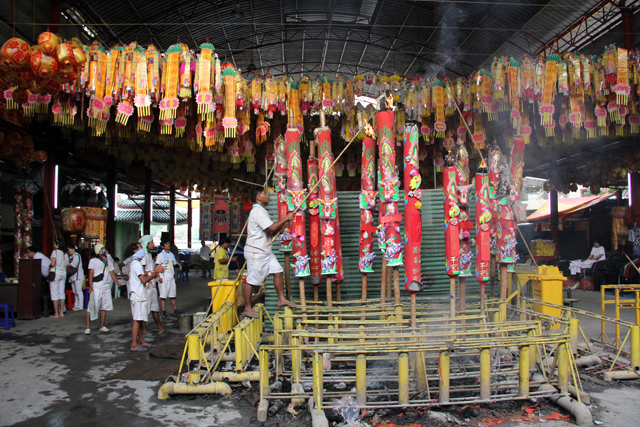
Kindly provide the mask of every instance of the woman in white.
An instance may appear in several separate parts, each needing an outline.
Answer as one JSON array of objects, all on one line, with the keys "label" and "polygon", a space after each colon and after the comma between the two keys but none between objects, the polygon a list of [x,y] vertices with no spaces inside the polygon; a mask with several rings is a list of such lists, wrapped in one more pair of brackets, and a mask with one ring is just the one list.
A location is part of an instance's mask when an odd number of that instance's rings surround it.
[{"label": "woman in white", "polygon": [[57,318],[64,317],[63,310],[65,297],[64,294],[66,279],[67,275],[66,268],[69,263],[69,259],[67,254],[65,254],[62,239],[56,239],[53,244],[53,251],[51,255],[51,263],[49,268],[49,272],[54,274],[53,280],[49,280],[51,298],[54,309],[54,314],[51,318]]},{"label": "woman in white", "polygon": [[78,311],[82,310],[84,306],[83,295],[84,271],[81,257],[76,246],[72,244],[67,250],[70,258],[69,267],[76,269],[75,273],[70,275],[69,279],[75,299],[75,303],[72,311]]},{"label": "woman in white", "polygon": [[580,273],[582,269],[587,269],[591,267],[595,262],[606,260],[605,249],[600,244],[597,240],[594,240],[593,247],[589,256],[586,260],[575,260],[571,262],[569,267],[572,275],[575,275]]}]

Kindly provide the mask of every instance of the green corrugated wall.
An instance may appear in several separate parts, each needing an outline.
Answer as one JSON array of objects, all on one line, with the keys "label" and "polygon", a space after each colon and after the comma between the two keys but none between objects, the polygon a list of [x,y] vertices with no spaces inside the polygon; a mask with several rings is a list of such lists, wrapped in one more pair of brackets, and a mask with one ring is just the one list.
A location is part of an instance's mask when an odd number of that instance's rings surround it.
[{"label": "green corrugated wall", "polygon": [[[444,239],[444,213],[442,189],[422,190],[422,209],[423,239],[421,247],[422,253],[422,273],[423,291],[418,295],[425,296],[443,296],[449,293],[449,277],[445,274]],[[342,300],[360,300],[362,281],[358,266],[360,217],[359,202],[359,192],[338,192],[338,204],[343,262],[345,279],[341,286]],[[374,273],[368,274],[368,298],[379,298],[380,292],[382,254],[378,251],[374,264]],[[275,309],[276,294],[270,278],[266,287],[266,304],[270,314]],[[479,286],[475,278],[475,259],[472,263],[473,277],[467,278],[467,295],[479,294]],[[293,276],[293,270],[291,267],[291,286],[293,299],[299,299],[298,279]],[[277,205],[273,196],[274,202],[267,207],[273,221],[277,218]],[[306,282],[306,296],[308,300],[313,299],[313,287],[307,277]],[[280,263],[284,266],[284,255],[275,245],[274,250]],[[474,200],[476,194],[470,194],[471,207],[470,218],[475,218]],[[404,269],[400,268],[402,295],[409,295],[404,289]],[[320,283],[320,298],[325,299],[325,279]],[[400,213],[403,213],[404,203],[399,202]],[[404,200],[404,192],[400,193],[400,201]],[[475,237],[475,229],[470,234]],[[400,230],[404,230],[404,223]]]}]

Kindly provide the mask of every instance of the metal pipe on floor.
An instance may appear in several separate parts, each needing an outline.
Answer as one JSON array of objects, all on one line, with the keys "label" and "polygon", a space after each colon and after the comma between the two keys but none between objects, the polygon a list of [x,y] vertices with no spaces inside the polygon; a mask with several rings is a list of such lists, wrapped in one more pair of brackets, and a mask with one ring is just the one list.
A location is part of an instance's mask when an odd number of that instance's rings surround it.
[{"label": "metal pipe on floor", "polygon": [[[577,425],[585,427],[593,425],[593,419],[590,411],[584,404],[577,401],[566,395],[556,395],[548,397],[549,400],[566,410],[572,415],[574,416]],[[550,383],[544,383],[537,389],[542,392],[556,392],[557,390]],[[539,374],[534,374],[532,379],[537,382],[546,380]]]},{"label": "metal pipe on floor", "polygon": [[230,386],[223,382],[214,382],[212,383],[195,385],[191,385],[184,383],[166,383],[161,386],[158,392],[158,399],[163,400],[168,399],[171,395],[178,394],[218,394],[224,396],[229,396],[232,392]]}]

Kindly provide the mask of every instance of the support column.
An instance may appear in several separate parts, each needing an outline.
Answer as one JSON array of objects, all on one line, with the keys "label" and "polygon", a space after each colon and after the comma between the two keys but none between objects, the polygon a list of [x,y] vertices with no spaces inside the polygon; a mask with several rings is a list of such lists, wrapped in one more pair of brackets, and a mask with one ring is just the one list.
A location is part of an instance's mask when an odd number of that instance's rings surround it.
[{"label": "support column", "polygon": [[640,223],[640,173],[636,172],[630,174],[630,188],[629,190],[630,194],[631,216],[632,223]]},{"label": "support column", "polygon": [[143,234],[145,235],[150,234],[150,229],[152,212],[151,199],[151,170],[148,168],[146,168],[146,178],[144,192],[144,201],[143,224]]},{"label": "support column", "polygon": [[56,165],[54,156],[49,156],[48,160],[45,164],[43,187],[44,194],[43,195],[43,229],[42,246],[41,250],[44,255],[49,256],[52,250],[54,229],[53,218],[53,213],[54,207],[53,205],[55,189],[55,167]]},{"label": "support column", "polygon": [[113,155],[109,155],[107,160],[106,183],[108,204],[106,226],[106,246],[111,253],[115,254],[115,228],[116,188],[116,177],[115,158]]},{"label": "support column", "polygon": [[187,218],[188,216],[187,235],[187,245],[189,249],[192,247],[192,224],[193,220],[192,211],[192,195],[190,190],[188,190],[188,200],[187,204],[188,208]]},{"label": "support column", "polygon": [[168,227],[169,239],[172,244],[175,244],[175,234],[176,212],[176,201],[175,194],[176,188],[174,184],[170,188],[170,202],[169,200],[170,208],[170,219]]},{"label": "support column", "polygon": [[552,236],[555,246],[555,251],[554,255],[559,257],[559,229],[558,225],[559,221],[558,206],[558,194],[556,189],[553,189],[550,193],[549,201],[550,207],[550,224]]}]

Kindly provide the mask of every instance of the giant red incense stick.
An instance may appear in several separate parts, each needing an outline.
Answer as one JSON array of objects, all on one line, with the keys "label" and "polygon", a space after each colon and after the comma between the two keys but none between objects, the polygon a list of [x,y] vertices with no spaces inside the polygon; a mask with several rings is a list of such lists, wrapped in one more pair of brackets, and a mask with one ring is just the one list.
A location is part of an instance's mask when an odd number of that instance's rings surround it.
[{"label": "giant red incense stick", "polygon": [[419,140],[418,127],[417,123],[407,123],[405,127],[404,150],[404,178],[405,200],[404,218],[405,232],[404,260],[405,264],[405,289],[411,293],[415,293],[421,290],[421,258],[422,224],[420,212],[422,195],[420,187],[421,179],[419,171],[418,144]]},{"label": "giant red incense stick", "polygon": [[309,276],[309,257],[307,254],[306,242],[305,213],[306,203],[304,199],[305,193],[302,175],[302,162],[300,152],[300,133],[297,128],[290,128],[285,132],[286,148],[287,174],[287,186],[288,192],[287,199],[288,211],[296,211],[291,227],[292,247],[294,273],[296,277],[304,277]]},{"label": "giant red incense stick", "polygon": [[376,116],[380,169],[380,200],[381,204],[380,223],[384,235],[385,245],[385,256],[387,263],[387,267],[397,267],[403,265],[402,243],[400,237],[400,229],[399,224],[402,218],[398,210],[399,186],[398,174],[395,162],[394,125],[395,116],[392,110],[378,112]]},{"label": "giant red incense stick", "polygon": [[359,263],[359,269],[361,273],[369,273],[373,272],[372,263],[375,256],[373,249],[374,234],[377,230],[373,223],[374,223],[373,215],[375,207],[377,192],[375,188],[375,175],[376,171],[375,164],[375,141],[369,136],[365,136],[363,140],[362,149],[361,177],[360,216],[360,240]]},{"label": "giant red incense stick", "polygon": [[320,284],[321,270],[321,249],[320,226],[318,191],[316,184],[318,181],[318,160],[315,156],[315,141],[310,141],[310,155],[307,162],[308,178],[308,187],[311,192],[308,199],[309,213],[309,247],[311,284],[316,285]]},{"label": "giant red incense stick", "polygon": [[[275,185],[275,189],[277,197],[278,215],[279,220],[283,218],[288,212],[286,196],[287,184],[286,185],[287,171],[286,146],[285,139],[280,136],[279,135],[275,142],[276,151],[275,160],[276,163],[274,177]],[[283,228],[283,230],[279,238],[280,248],[281,252],[291,252],[292,248],[292,241],[289,222]]]}]

